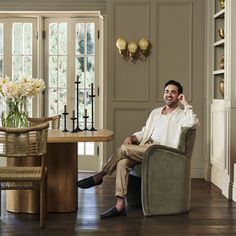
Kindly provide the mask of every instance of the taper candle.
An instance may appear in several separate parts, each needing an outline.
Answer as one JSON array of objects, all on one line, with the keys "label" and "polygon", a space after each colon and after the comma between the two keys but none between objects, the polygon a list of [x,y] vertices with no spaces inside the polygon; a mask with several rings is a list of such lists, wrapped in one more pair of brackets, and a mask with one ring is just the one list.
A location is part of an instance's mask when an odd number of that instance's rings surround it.
[{"label": "taper candle", "polygon": [[91,95],[93,95],[93,83],[91,83]]}]

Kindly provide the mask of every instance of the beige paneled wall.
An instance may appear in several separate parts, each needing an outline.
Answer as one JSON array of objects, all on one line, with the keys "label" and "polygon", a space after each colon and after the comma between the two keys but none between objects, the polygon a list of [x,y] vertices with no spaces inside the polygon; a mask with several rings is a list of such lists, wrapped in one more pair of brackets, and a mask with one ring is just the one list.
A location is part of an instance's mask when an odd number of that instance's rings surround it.
[{"label": "beige paneled wall", "polygon": [[[119,147],[120,145],[124,140],[124,136],[120,135],[121,134],[127,133],[127,130],[136,130],[143,126],[143,120],[145,120],[148,114],[149,113],[147,109],[143,108],[132,108],[128,107],[130,108],[114,108],[114,130],[116,130],[115,135],[115,140],[114,145],[115,149]],[[134,122],[129,122],[132,121]]]},{"label": "beige paneled wall", "polygon": [[158,85],[157,90],[159,92],[157,95],[158,99],[162,99],[162,90],[158,89],[161,88],[167,79],[174,79],[181,82],[185,89],[185,94],[190,100],[191,86],[191,80],[193,79],[192,72],[192,61],[193,57],[192,52],[193,43],[192,34],[192,11],[193,7],[192,3],[180,4],[174,3],[164,4],[166,3],[157,4],[157,23],[158,27],[157,36],[157,44],[158,52],[156,64],[158,69],[157,74],[158,81]]},{"label": "beige paneled wall", "polygon": [[[137,102],[149,100],[149,59],[145,62],[138,60],[135,64],[130,61],[132,60],[127,61],[122,58],[118,53],[113,53],[115,68],[114,66],[113,81],[114,81],[113,88],[113,101],[117,102],[122,101],[126,102],[129,101],[133,101]],[[124,38],[127,42],[134,41],[138,43],[141,38],[144,37],[149,38],[149,3],[122,3],[118,4],[114,4],[113,8],[114,14],[113,24],[114,28],[114,40],[120,37]]]},{"label": "beige paneled wall", "polygon": [[[151,110],[159,106],[163,105],[163,87],[165,82],[170,79],[175,79],[181,82],[184,86],[185,93],[188,99],[193,106],[195,111],[198,115],[202,124],[197,133],[197,140],[193,157],[192,166],[192,177],[203,177],[203,154],[204,94],[203,84],[204,83],[204,0],[154,0],[150,1],[146,0],[112,0],[107,2],[108,35],[106,40],[110,43],[108,53],[107,88],[112,88],[108,93],[108,126],[115,131],[115,138],[113,147],[113,151],[121,144],[125,137],[142,128]],[[151,55],[146,61],[138,61],[134,64],[130,60],[126,61],[118,54],[115,44],[118,37],[122,37],[128,41],[133,40],[137,42],[143,36],[147,37],[152,44]]]}]

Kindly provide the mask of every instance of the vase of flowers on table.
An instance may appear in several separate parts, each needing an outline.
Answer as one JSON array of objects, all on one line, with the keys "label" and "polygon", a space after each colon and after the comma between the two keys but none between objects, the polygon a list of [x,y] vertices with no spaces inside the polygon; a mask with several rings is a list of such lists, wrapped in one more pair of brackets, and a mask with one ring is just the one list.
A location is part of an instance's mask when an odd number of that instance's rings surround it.
[{"label": "vase of flowers on table", "polygon": [[0,78],[0,94],[4,97],[6,104],[6,111],[2,115],[2,126],[7,127],[16,127],[20,128],[28,126],[28,112],[27,105],[28,99],[40,93],[44,89],[45,85],[43,79],[35,79],[24,76],[17,81],[12,81],[7,76],[4,78]]}]

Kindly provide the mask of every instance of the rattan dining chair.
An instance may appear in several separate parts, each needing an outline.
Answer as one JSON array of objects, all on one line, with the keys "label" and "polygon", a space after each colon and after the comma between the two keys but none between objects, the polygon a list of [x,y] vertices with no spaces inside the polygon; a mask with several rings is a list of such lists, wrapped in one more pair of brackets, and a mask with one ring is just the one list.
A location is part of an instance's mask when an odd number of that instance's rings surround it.
[{"label": "rattan dining chair", "polygon": [[59,129],[60,127],[60,121],[61,115],[54,115],[56,116],[47,117],[35,118],[29,117],[28,119],[30,126],[34,126],[42,123],[47,122],[49,123],[49,128],[54,129]]},{"label": "rattan dining chair", "polygon": [[[47,143],[48,123],[44,123],[33,127],[25,128],[6,128],[0,127],[0,157],[13,160],[26,159],[31,160],[36,158],[41,160],[41,166],[30,166],[30,160],[27,165],[21,166],[0,166],[0,197],[1,195],[1,190],[27,190],[40,189],[40,226],[43,227],[45,226],[46,211],[46,186],[47,172],[45,164],[46,160]],[[1,214],[1,196],[0,198],[0,216]]]}]

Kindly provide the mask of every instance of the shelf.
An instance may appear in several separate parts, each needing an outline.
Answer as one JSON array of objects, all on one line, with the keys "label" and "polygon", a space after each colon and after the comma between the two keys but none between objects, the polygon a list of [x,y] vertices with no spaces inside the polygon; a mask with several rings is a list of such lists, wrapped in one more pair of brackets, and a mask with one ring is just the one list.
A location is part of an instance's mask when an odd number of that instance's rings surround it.
[{"label": "shelf", "polygon": [[220,46],[224,46],[225,40],[226,39],[221,39],[223,40],[220,40],[214,43],[213,46],[215,47]]},{"label": "shelf", "polygon": [[223,69],[221,70],[219,70],[213,71],[213,75],[215,75],[224,74],[225,72],[225,70]]},{"label": "shelf", "polygon": [[225,10],[225,9],[220,10],[222,11],[217,12],[214,16],[215,20],[217,18],[224,18]]}]

